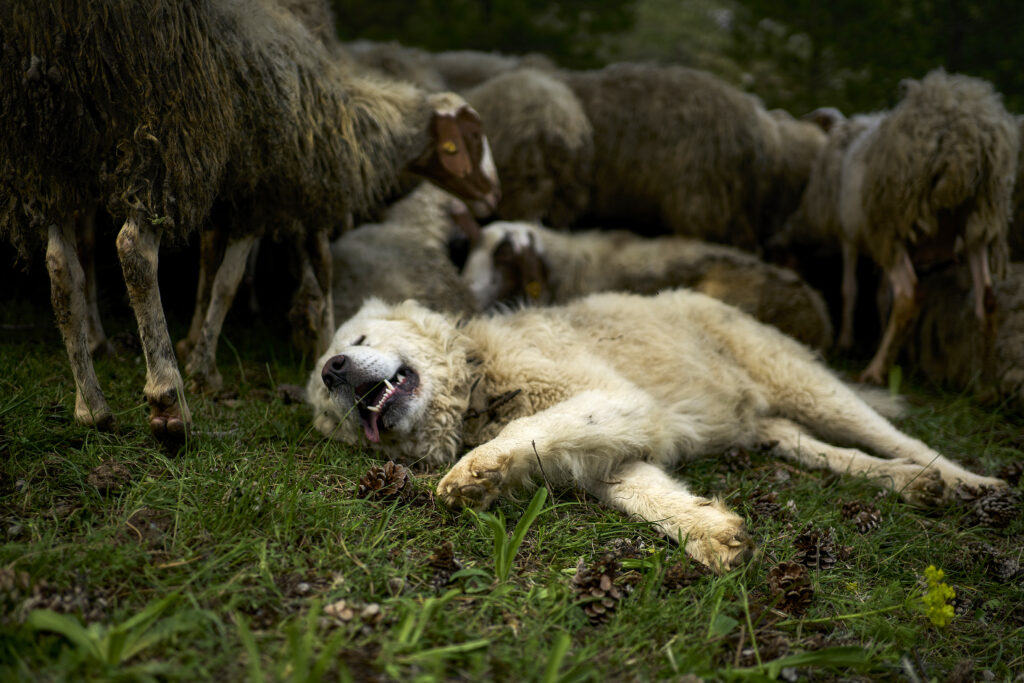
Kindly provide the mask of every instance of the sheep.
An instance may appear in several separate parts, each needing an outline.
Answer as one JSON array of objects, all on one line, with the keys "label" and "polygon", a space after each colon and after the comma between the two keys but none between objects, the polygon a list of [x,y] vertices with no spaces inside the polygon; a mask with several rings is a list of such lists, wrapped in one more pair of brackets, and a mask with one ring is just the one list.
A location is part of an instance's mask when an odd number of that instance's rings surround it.
[{"label": "sheep", "polygon": [[1024,115],[1017,115],[1016,119],[1018,126],[1020,144],[1018,148],[1017,167],[1017,174],[1015,182],[1013,200],[1013,214],[1008,237],[1011,260],[1024,260]]},{"label": "sheep", "polygon": [[547,57],[536,52],[524,55],[510,55],[493,52],[487,52],[472,50],[453,50],[433,53],[431,59],[433,66],[440,74],[450,89],[462,93],[506,72],[525,67],[555,72],[555,64]]},{"label": "sheep", "polygon": [[968,293],[972,276],[966,267],[948,268],[922,276],[921,313],[907,342],[906,351],[911,365],[932,381],[959,391],[972,391],[983,401],[1004,399],[1024,413],[1024,263],[1010,263],[1007,278],[993,285],[1000,307],[995,311],[996,331],[993,339],[977,334],[973,322],[975,317],[973,297]]},{"label": "sheep", "polygon": [[818,159],[795,220],[816,233],[841,242],[843,254],[843,308],[839,345],[846,349],[852,344],[858,250],[866,250],[887,275],[893,289],[893,303],[879,348],[859,379],[881,384],[917,311],[918,273],[953,260],[961,250],[971,265],[976,316],[989,327],[995,304],[991,276],[1002,272],[1007,259],[1007,229],[1018,145],[1018,129],[991,85],[981,80],[936,70],[919,80],[904,80],[905,97],[891,111],[845,118],[836,111],[816,113],[829,129],[830,140]]},{"label": "sheep", "polygon": [[578,99],[566,85],[550,74],[533,68],[521,68],[501,74],[466,92],[465,98],[481,115],[486,124],[498,172],[502,180],[502,196],[495,214],[501,219],[540,221],[556,227],[566,227],[589,205],[589,183],[593,158],[593,129]]},{"label": "sheep", "polygon": [[373,41],[361,40],[346,43],[344,47],[351,58],[361,66],[393,79],[412,83],[425,90],[432,92],[440,92],[448,89],[445,79],[433,65],[433,55],[421,49],[404,46],[396,42],[381,43]]},{"label": "sheep", "polygon": [[[497,187],[477,115],[456,94],[429,95],[410,86],[362,79],[344,70],[290,13],[268,1],[244,3],[227,0],[156,0],[146,3],[112,0],[86,5],[72,0],[45,3],[0,3],[0,111],[6,124],[0,136],[0,233],[27,256],[45,239],[55,315],[65,341],[76,384],[76,419],[103,428],[114,422],[89,357],[83,271],[76,252],[79,213],[100,202],[122,224],[116,242],[128,292],[138,322],[147,369],[146,397],[150,407],[150,430],[158,439],[172,444],[184,438],[191,419],[165,321],[156,276],[160,240],[181,241],[205,222],[216,198],[231,207],[229,254],[213,279],[219,295],[237,285],[236,261],[244,259],[260,226],[297,219],[304,225],[320,282],[329,297],[330,265],[325,233],[339,218],[374,202],[407,166],[450,185],[456,193],[485,200]],[[207,327],[192,355],[210,357],[224,311],[211,305]],[[328,310],[323,325],[333,327]]]},{"label": "sheep", "polygon": [[[795,207],[815,156],[806,149],[824,145],[825,137],[811,124],[768,114],[756,99],[706,73],[685,67],[622,63],[596,71],[562,72],[562,77],[578,97],[594,129],[594,158],[589,213],[579,220],[604,225],[647,225],[665,231],[756,250]],[[790,141],[802,140],[794,154]],[[781,192],[783,181],[793,187]]]},{"label": "sheep", "polygon": [[364,299],[373,296],[395,304],[413,297],[432,309],[457,314],[469,314],[477,311],[475,299],[462,280],[448,253],[449,237],[457,230],[454,220],[467,215],[468,210],[463,203],[434,185],[423,183],[408,196],[389,207],[380,223],[362,225],[334,240],[331,245],[335,277],[333,285],[334,318],[340,323],[358,311]]},{"label": "sheep", "polygon": [[810,346],[826,350],[832,343],[832,327],[822,296],[791,271],[762,262],[754,256],[737,249],[674,236],[646,238],[624,231],[592,231],[564,233],[526,222],[492,222],[483,228],[480,241],[471,251],[461,275],[482,309],[516,300],[542,304],[560,304],[588,294],[606,291],[625,291],[652,295],[666,288],[689,287],[737,307]]}]

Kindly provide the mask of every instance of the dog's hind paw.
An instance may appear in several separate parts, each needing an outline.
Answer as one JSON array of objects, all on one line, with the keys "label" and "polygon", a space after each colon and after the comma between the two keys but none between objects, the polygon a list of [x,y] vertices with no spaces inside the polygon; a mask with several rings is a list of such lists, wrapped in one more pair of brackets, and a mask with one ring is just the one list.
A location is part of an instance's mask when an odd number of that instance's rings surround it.
[{"label": "dog's hind paw", "polygon": [[454,507],[468,507],[478,510],[486,509],[499,495],[503,477],[500,465],[497,458],[471,452],[458,461],[438,485],[438,494],[445,503]]},{"label": "dog's hind paw", "polygon": [[932,507],[942,503],[947,492],[946,485],[937,469],[923,467],[915,463],[908,462],[894,465],[888,474],[891,478],[894,487],[904,501],[912,505],[920,507]]},{"label": "dog's hind paw", "polygon": [[695,559],[704,564],[719,574],[723,574],[742,565],[751,558],[755,547],[753,541],[741,524],[738,528],[727,529],[718,532],[714,535],[690,540],[686,547],[687,552]]}]

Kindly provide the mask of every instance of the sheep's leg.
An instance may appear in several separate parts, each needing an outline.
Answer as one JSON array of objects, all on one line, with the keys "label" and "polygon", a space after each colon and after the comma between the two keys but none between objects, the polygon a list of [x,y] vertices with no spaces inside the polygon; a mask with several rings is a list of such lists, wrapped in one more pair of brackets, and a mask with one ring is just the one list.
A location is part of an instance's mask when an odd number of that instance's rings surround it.
[{"label": "sheep's leg", "polygon": [[326,231],[314,231],[296,245],[300,259],[300,285],[294,297],[289,316],[294,344],[309,356],[317,357],[327,350],[334,333],[332,281],[332,260],[329,241]]},{"label": "sheep's leg", "polygon": [[720,505],[690,495],[685,488],[654,465],[637,462],[642,458],[655,462],[671,460],[679,448],[671,424],[680,432],[689,432],[679,416],[668,417],[647,394],[626,388],[622,391],[586,391],[544,410],[508,423],[495,438],[464,455],[438,484],[438,495],[449,504],[485,508],[502,492],[517,489],[538,476],[550,481],[582,485],[610,503],[655,524],[672,539],[686,538],[687,548],[697,559],[717,568],[730,568],[749,556],[750,546],[740,518]]},{"label": "sheep's leg", "polygon": [[89,314],[84,273],[76,251],[75,221],[70,217],[61,228],[51,224],[49,229],[46,261],[51,283],[51,300],[57,325],[62,333],[76,386],[75,417],[80,423],[96,426],[101,429],[111,429],[114,425],[114,419],[100,387],[93,364],[89,348]]},{"label": "sheep's leg", "polygon": [[161,231],[159,227],[150,225],[146,222],[128,219],[117,236],[117,248],[131,303],[137,320],[147,371],[147,381],[143,391],[150,406],[150,429],[155,438],[167,443],[179,442],[185,438],[191,419],[168,331],[157,281],[158,253]]},{"label": "sheep's leg", "polygon": [[248,310],[251,316],[256,317],[260,315],[260,305],[256,290],[256,282],[257,278],[256,274],[259,250],[261,242],[258,238],[254,244],[250,252],[246,262],[245,274],[243,280],[248,291]]},{"label": "sheep's leg", "polygon": [[888,273],[893,289],[893,303],[888,322],[881,342],[872,360],[860,376],[859,381],[884,384],[886,375],[900,348],[920,307],[917,298],[917,278],[908,255],[904,251],[896,264]]},{"label": "sheep's leg", "polygon": [[200,336],[210,303],[214,278],[223,260],[226,240],[226,232],[218,228],[211,228],[200,232],[200,258],[195,307],[187,336],[179,341],[175,347],[178,356],[183,362],[188,359]]},{"label": "sheep's leg", "polygon": [[210,300],[200,332],[186,364],[186,374],[189,378],[189,390],[197,392],[211,392],[219,390],[223,382],[222,378],[216,366],[216,351],[224,320],[237,292],[238,287],[244,274],[248,256],[257,238],[253,235],[229,242],[225,250],[223,259],[213,278],[210,294]]},{"label": "sheep's leg", "polygon": [[330,247],[330,241],[326,230],[318,230],[313,233],[311,240],[311,253],[314,273],[316,277],[323,296],[322,312],[318,321],[316,345],[314,354],[317,358],[326,351],[330,344],[335,331],[333,309],[333,286],[332,282],[333,260]]},{"label": "sheep's leg", "polygon": [[994,332],[994,313],[997,305],[989,267],[987,246],[983,244],[972,247],[968,252],[968,257],[972,278],[973,289],[975,301],[975,312],[978,319],[984,326],[986,333],[990,335]]},{"label": "sheep's leg", "polygon": [[718,572],[728,571],[740,565],[752,555],[754,544],[745,530],[742,518],[730,510],[720,501],[696,496],[689,492],[684,483],[673,478],[660,468],[647,462],[637,461],[627,463],[612,473],[606,480],[593,480],[587,483],[586,489],[608,504],[628,514],[650,522],[669,538],[684,544],[687,554]]},{"label": "sheep's leg", "polygon": [[112,355],[113,348],[106,336],[99,313],[98,302],[98,292],[95,269],[95,243],[96,239],[95,226],[96,210],[94,206],[86,209],[80,214],[77,235],[77,247],[79,259],[84,273],[84,285],[87,304],[87,330],[90,352],[94,357],[105,354]]},{"label": "sheep's leg", "polygon": [[840,349],[847,350],[852,347],[854,338],[854,318],[857,295],[857,270],[858,252],[856,247],[845,240],[842,244],[842,258],[843,262],[842,277],[842,316],[840,333],[837,344]]},{"label": "sheep's leg", "polygon": [[776,442],[775,452],[808,467],[819,469],[827,469],[840,473],[866,476],[874,483],[894,489],[908,502],[921,506],[935,505],[942,500],[945,489],[938,470],[904,459],[884,459],[872,456],[854,448],[843,448],[830,445],[813,437],[795,423],[784,418],[763,419],[759,428],[759,438],[766,442]]}]

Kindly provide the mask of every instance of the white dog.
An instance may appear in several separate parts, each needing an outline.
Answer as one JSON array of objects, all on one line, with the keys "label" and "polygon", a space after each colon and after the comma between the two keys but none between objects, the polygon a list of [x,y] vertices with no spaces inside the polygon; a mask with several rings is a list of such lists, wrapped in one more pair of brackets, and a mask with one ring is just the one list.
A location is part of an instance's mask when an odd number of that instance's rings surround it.
[{"label": "white dog", "polygon": [[[439,495],[450,504],[485,508],[499,495],[544,476],[554,484],[576,484],[616,508],[654,523],[668,537],[682,541],[690,556],[722,572],[749,558],[753,546],[740,518],[718,501],[696,496],[665,471],[681,460],[722,453],[731,446],[774,445],[777,453],[810,466],[863,475],[898,490],[906,500],[920,505],[939,501],[947,487],[961,481],[973,485],[1006,485],[1001,480],[974,475],[894,427],[796,342],[734,308],[697,293],[681,290],[650,297],[621,294],[596,294],[561,307],[523,310],[503,316],[477,317],[461,323],[409,301],[391,307],[374,298],[340,328],[310,379],[308,395],[315,408],[315,424],[322,432],[347,443],[368,443],[391,459],[455,465],[439,484]],[[864,445],[885,459],[824,440]]]}]

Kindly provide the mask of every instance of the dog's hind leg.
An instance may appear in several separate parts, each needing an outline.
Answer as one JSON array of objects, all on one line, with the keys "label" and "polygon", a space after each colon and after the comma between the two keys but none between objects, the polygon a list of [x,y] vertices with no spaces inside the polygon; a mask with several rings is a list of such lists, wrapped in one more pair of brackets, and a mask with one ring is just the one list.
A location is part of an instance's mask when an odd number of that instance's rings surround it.
[{"label": "dog's hind leg", "polygon": [[754,544],[745,530],[742,518],[726,508],[721,501],[696,496],[689,492],[684,484],[668,475],[664,470],[650,463],[637,461],[626,463],[615,471],[607,481],[593,480],[585,482],[587,490],[617,509],[652,523],[670,539],[683,543],[688,555],[721,573],[737,567],[751,556]]},{"label": "dog's hind leg", "polygon": [[907,501],[916,505],[933,505],[941,501],[945,488],[938,470],[903,458],[893,460],[875,457],[853,448],[837,447],[819,440],[809,434],[794,422],[779,418],[768,418],[760,422],[757,437],[766,442],[775,442],[778,454],[813,468],[826,468],[836,472],[866,476],[875,483],[893,488]]}]

